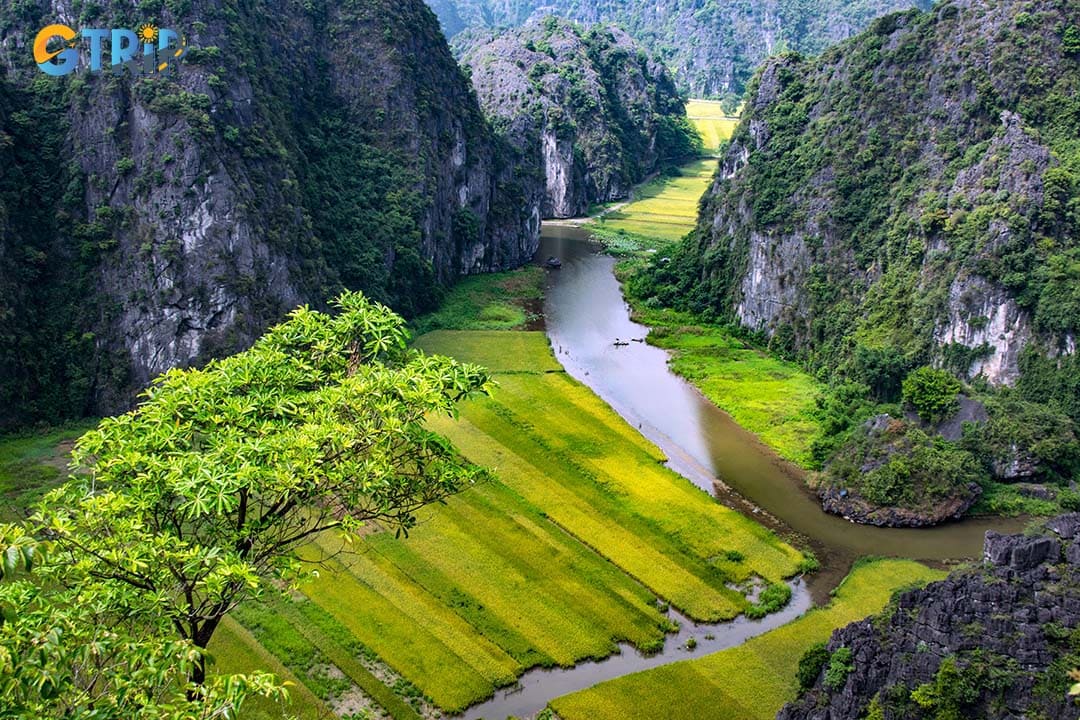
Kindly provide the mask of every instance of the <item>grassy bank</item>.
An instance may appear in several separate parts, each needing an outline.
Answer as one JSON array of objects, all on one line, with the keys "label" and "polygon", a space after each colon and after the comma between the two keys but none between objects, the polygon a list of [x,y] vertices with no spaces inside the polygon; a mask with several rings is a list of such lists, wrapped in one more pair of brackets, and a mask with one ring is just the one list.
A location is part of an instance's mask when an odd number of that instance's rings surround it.
[{"label": "grassy bank", "polygon": [[940,579],[945,574],[908,560],[879,560],[859,563],[837,590],[829,606],[812,610],[798,620],[754,638],[739,646],[698,659],[680,662],[637,674],[625,676],[555,700],[551,705],[562,720],[614,720],[633,717],[675,720],[765,720],[773,718],[786,701],[794,699],[797,690],[795,676],[799,657],[813,644],[827,639],[834,629],[882,610],[895,590],[917,583]]},{"label": "grassy bank", "polygon": [[782,457],[803,467],[812,466],[811,447],[822,431],[816,410],[816,399],[824,387],[794,363],[786,362],[748,344],[723,328],[698,322],[686,314],[668,310],[642,309],[635,313],[635,319],[652,328],[648,342],[671,351],[670,366],[674,372],[692,383],[715,404],[729,414],[742,427],[752,432]]},{"label": "grassy bank", "polygon": [[537,320],[543,300],[544,270],[535,266],[527,266],[514,271],[463,278],[449,293],[441,307],[435,312],[417,319],[412,323],[415,334],[419,335],[435,329],[449,327],[465,330],[524,330]]},{"label": "grassy bank", "polygon": [[59,428],[53,428],[37,433],[26,433],[14,435],[0,436],[0,522],[13,520],[25,509],[40,499],[43,494],[57,485],[67,477],[70,452],[74,440],[96,425],[96,421],[84,421]]}]

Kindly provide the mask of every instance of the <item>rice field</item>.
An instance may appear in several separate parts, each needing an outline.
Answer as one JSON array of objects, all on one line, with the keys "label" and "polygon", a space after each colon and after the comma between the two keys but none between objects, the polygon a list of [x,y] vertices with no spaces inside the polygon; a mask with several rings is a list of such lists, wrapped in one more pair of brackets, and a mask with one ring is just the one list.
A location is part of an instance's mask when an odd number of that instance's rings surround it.
[{"label": "rice field", "polygon": [[562,720],[623,720],[627,718],[663,718],[670,720],[770,720],[796,693],[796,669],[801,655],[813,644],[827,639],[833,630],[882,610],[895,590],[943,578],[945,574],[909,560],[888,560],[866,561],[857,565],[835,592],[830,605],[812,610],[793,622],[756,637],[739,646],[694,660],[684,661],[612,680],[553,701],[550,705]]},{"label": "rice field", "polygon": [[719,101],[713,101],[697,99],[690,99],[686,105],[687,116],[702,137],[707,152],[716,153],[723,142],[730,138],[739,122],[739,118],[735,116],[729,116],[723,110]]},{"label": "rice field", "polygon": [[[759,525],[723,507],[687,481],[662,467],[662,454],[586,388],[561,371],[542,332],[435,331],[417,339],[420,348],[488,365],[499,383],[493,397],[466,402],[458,420],[434,418],[431,423],[472,460],[493,470],[493,478],[421,514],[421,524],[404,540],[377,531],[367,535],[354,551],[340,555],[341,540],[328,534],[300,551],[303,559],[323,561],[314,577],[289,598],[269,598],[235,612],[236,621],[215,644],[222,668],[267,667],[268,658],[294,679],[298,703],[340,710],[344,698],[365,698],[368,707],[383,707],[383,717],[412,720],[436,707],[445,712],[463,710],[534,666],[565,666],[610,654],[625,640],[645,650],[660,644],[671,623],[657,608],[661,599],[700,621],[732,618],[748,608],[748,599],[728,585],[755,575],[774,582],[796,573],[803,556]],[[253,717],[268,717],[263,707]]]},{"label": "rice field", "polygon": [[703,159],[681,167],[681,174],[671,177],[661,177],[637,189],[631,202],[596,219],[588,226],[609,240],[613,234],[626,233],[668,241],[678,241],[693,229],[697,221],[699,200],[711,184],[717,161],[713,159]]}]

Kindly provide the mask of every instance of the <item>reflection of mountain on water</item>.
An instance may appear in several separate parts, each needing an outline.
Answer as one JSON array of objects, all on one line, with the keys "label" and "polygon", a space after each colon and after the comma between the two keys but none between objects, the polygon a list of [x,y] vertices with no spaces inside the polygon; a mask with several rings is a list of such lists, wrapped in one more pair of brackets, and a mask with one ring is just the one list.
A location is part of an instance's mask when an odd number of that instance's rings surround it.
[{"label": "reflection of mountain on water", "polygon": [[668,368],[666,351],[643,343],[614,347],[614,338],[644,338],[648,330],[630,319],[629,310],[613,273],[614,258],[596,254],[596,245],[582,241],[588,233],[581,228],[545,226],[538,258],[557,256],[564,262],[559,273],[550,273],[545,308],[548,334],[558,358],[570,374],[591,387],[622,416],[664,451],[671,467],[710,493],[716,476],[749,501],[783,521],[788,527],[822,545],[829,557],[850,558],[863,555],[889,555],[931,560],[978,556],[986,529],[1021,530],[1022,521],[997,518],[968,520],[928,529],[889,529],[857,525],[823,512],[815,498],[804,488],[799,471],[784,462]]}]

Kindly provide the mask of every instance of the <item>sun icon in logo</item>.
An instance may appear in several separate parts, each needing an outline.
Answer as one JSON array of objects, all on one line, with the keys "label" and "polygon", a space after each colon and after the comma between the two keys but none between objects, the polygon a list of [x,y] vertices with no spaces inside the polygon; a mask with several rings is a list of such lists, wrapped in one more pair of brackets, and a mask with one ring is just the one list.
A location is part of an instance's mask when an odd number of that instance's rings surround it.
[{"label": "sun icon in logo", "polygon": [[144,23],[137,28],[137,35],[140,41],[145,44],[152,44],[157,42],[159,35],[159,30],[157,26],[151,23]]}]

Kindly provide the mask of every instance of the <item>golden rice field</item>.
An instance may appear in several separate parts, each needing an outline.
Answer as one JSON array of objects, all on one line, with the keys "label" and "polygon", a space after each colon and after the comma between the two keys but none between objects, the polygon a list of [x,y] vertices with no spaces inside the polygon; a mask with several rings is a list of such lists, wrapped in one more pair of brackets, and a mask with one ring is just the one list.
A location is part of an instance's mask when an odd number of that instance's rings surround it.
[{"label": "golden rice field", "polygon": [[827,639],[834,629],[882,610],[895,590],[914,584],[921,584],[944,577],[944,572],[932,570],[914,561],[889,559],[859,563],[841,584],[829,606],[814,609],[797,620],[756,637],[739,646],[694,660],[684,661],[612,680],[553,701],[551,706],[562,720],[623,720],[627,718],[664,718],[668,720],[771,720],[785,703],[794,698],[797,689],[795,677],[799,658],[813,644]]},{"label": "golden rice field", "polygon": [[[803,555],[754,522],[726,508],[662,465],[662,454],[585,387],[561,371],[542,332],[435,331],[417,339],[420,348],[488,365],[499,383],[493,397],[466,402],[459,419],[433,418],[433,427],[450,438],[467,457],[493,470],[494,478],[422,513],[420,525],[404,540],[379,531],[365,537],[353,553],[335,555],[341,541],[329,535],[302,549],[303,558],[324,561],[317,575],[289,598],[268,598],[241,608],[211,648],[223,669],[272,667],[296,683],[293,694],[307,717],[324,707],[341,712],[359,702],[382,707],[389,717],[413,720],[432,703],[443,711],[458,711],[484,698],[531,667],[565,665],[610,654],[621,640],[646,648],[659,645],[671,622],[656,607],[659,598],[701,621],[732,618],[750,606],[745,596],[727,586],[755,574],[774,582],[795,574]],[[257,707],[254,717],[267,716],[273,708]]]},{"label": "golden rice field", "polygon": [[606,241],[615,240],[613,236],[620,232],[668,241],[678,241],[694,228],[697,220],[699,200],[711,184],[717,161],[713,159],[702,159],[682,167],[680,176],[659,178],[638,188],[631,202],[594,220],[588,227],[592,230],[598,231]]},{"label": "golden rice field", "polygon": [[706,151],[713,153],[717,152],[723,142],[730,138],[739,122],[739,118],[735,116],[729,116],[721,109],[721,102],[697,99],[690,99],[686,105],[687,116],[702,137]]}]

